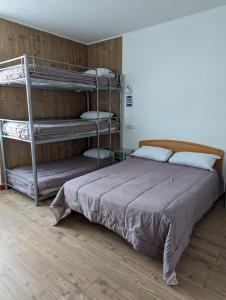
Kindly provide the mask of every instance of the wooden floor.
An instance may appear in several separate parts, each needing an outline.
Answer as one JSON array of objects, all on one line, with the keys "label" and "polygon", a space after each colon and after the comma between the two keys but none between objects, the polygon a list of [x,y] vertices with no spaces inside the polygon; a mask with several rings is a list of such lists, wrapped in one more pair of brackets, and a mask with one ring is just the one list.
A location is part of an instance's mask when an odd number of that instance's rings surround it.
[{"label": "wooden floor", "polygon": [[207,300],[226,299],[226,211],[222,207],[224,202],[218,201],[212,209],[195,228],[190,245],[185,252],[177,268],[179,285],[175,287],[166,287],[162,281],[162,263],[158,260],[143,256],[137,252],[117,235],[101,226],[90,223],[80,215],[74,214],[69,216],[56,227],[51,225],[53,220],[51,213],[48,208],[48,202],[38,208],[34,206],[31,200],[14,191],[0,191],[0,300],[15,299],[47,300],[66,299],[121,299],[134,300],[157,299],[203,299]]}]

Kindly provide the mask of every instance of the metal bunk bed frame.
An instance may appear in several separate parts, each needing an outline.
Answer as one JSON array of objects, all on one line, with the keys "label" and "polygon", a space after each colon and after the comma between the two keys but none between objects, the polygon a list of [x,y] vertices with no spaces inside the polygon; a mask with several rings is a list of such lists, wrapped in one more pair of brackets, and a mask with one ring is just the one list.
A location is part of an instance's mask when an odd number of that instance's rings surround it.
[{"label": "metal bunk bed frame", "polygon": [[[14,173],[6,167],[6,156],[4,144],[4,139],[6,138],[20,140],[24,142],[29,142],[31,146],[31,159],[32,163],[33,179],[27,177],[20,174],[19,176],[27,180],[33,188],[34,194],[29,196],[34,199],[36,207],[40,205],[40,200],[53,196],[56,192],[45,195],[39,195],[38,186],[37,166],[36,155],[36,145],[40,144],[84,138],[88,138],[88,147],[90,147],[90,137],[97,136],[98,159],[97,161],[99,169],[100,163],[100,135],[108,133],[101,133],[100,130],[99,105],[99,91],[103,90],[108,91],[109,109],[109,113],[111,113],[112,99],[112,91],[119,91],[120,111],[119,121],[121,125],[122,117],[122,93],[120,84],[121,76],[115,73],[117,80],[117,86],[112,87],[110,78],[108,78],[108,86],[103,86],[99,85],[97,68],[95,75],[88,75],[91,76],[95,76],[95,84],[89,84],[70,82],[65,82],[62,80],[58,81],[35,78],[30,77],[30,66],[29,61],[32,61],[33,72],[35,72],[36,61],[42,61],[47,63],[65,66],[67,71],[72,72],[73,68],[81,70],[87,70],[91,68],[81,66],[33,56],[29,56],[28,54],[23,54],[25,55],[16,58],[0,62],[0,70],[8,68],[4,66],[19,61],[24,71],[24,77],[17,79],[11,79],[4,81],[0,81],[0,86],[5,86],[7,85],[17,87],[21,87],[25,86],[26,90],[26,94],[28,117],[28,121],[15,121],[29,124],[29,131],[30,140],[25,140],[3,134],[3,123],[8,119],[0,119],[0,140],[2,164],[5,189],[9,186],[15,189],[17,189],[8,182],[8,173]],[[61,89],[81,91],[86,91],[87,101],[87,111],[90,107],[90,91],[96,91],[96,99],[97,117],[96,122],[97,128],[96,133],[80,134],[82,135],[46,140],[35,140],[34,124],[32,102],[32,88],[45,89]],[[122,130],[122,126],[117,130],[112,131],[112,118],[108,118],[109,122],[109,150],[111,151],[112,147],[112,133],[120,132],[120,143],[121,145]],[[47,68],[54,69],[51,65],[51,67],[47,66]],[[76,73],[82,73],[80,70],[80,72],[76,71]]]}]

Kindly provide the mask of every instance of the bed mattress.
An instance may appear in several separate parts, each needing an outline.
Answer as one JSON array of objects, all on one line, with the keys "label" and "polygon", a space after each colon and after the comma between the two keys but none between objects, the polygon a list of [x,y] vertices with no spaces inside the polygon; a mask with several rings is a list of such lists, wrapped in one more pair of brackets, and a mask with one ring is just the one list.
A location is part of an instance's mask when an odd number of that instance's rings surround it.
[{"label": "bed mattress", "polygon": [[135,249],[149,256],[159,257],[163,258],[163,277],[166,283],[170,284],[171,279],[181,255],[188,244],[194,224],[208,211],[214,202],[219,197],[220,189],[219,177],[216,171],[212,172],[207,170],[144,159],[134,157],[114,165],[66,182],[61,188],[51,206],[57,223],[68,209],[81,213],[91,221],[101,224],[116,232],[133,245]]},{"label": "bed mattress", "polygon": [[[97,128],[97,124],[95,121],[91,121],[78,119],[74,119],[72,120],[67,120],[45,121],[38,121],[34,122],[34,130],[35,140],[43,140],[61,138],[67,136],[69,137],[74,136],[78,136],[84,134],[91,134],[96,132]],[[5,121],[2,128],[4,134],[13,137],[19,138],[25,140],[30,140],[30,132],[29,125],[30,124],[16,121]],[[100,132],[107,132],[109,129],[109,120],[100,120],[99,123]],[[112,130],[115,130],[117,126],[116,120],[111,120],[111,126]]]},{"label": "bed mattress", "polygon": [[[37,166],[38,184],[39,195],[46,195],[55,191],[58,191],[63,184],[67,181],[71,179],[85,174],[93,171],[97,169],[97,159],[89,158],[83,156],[80,156],[69,159],[54,161],[47,163],[41,164]],[[32,180],[33,177],[32,168],[31,166],[23,166],[21,167],[15,168],[7,174],[9,184],[27,195],[32,196],[34,195]],[[109,165],[110,161],[102,160],[100,163],[102,167]]]},{"label": "bed mattress", "polygon": [[[77,72],[71,72],[54,68],[46,67],[39,65],[35,65],[35,67],[31,64],[30,66],[29,64],[30,76],[32,78],[48,80],[67,82],[82,84],[92,85],[96,85],[96,80],[95,76]],[[24,68],[23,64],[19,64],[0,70],[0,81],[11,81],[21,79],[25,77]],[[117,87],[117,78],[109,78],[102,76],[98,76],[98,84],[101,86],[108,86],[110,81],[112,87]]]}]

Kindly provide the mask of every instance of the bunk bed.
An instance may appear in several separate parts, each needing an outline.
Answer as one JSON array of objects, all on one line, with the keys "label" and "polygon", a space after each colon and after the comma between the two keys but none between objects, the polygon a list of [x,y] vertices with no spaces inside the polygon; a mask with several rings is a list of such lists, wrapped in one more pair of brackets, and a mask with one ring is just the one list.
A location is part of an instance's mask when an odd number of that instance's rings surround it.
[{"label": "bunk bed", "polygon": [[[2,163],[5,187],[12,187],[29,196],[35,200],[35,204],[38,206],[40,200],[50,197],[58,191],[62,184],[68,180],[95,170],[108,164],[110,160],[101,162],[99,155],[100,143],[100,135],[109,135],[109,148],[110,152],[112,148],[112,134],[117,133],[121,133],[121,112],[122,108],[121,99],[121,78],[120,74],[112,73],[107,76],[99,75],[97,67],[90,72],[90,68],[23,54],[23,56],[0,62],[0,86],[24,87],[26,90],[26,95],[28,116],[28,120],[7,119],[3,118],[0,119],[0,136]],[[96,99],[97,118],[88,120],[81,119],[45,120],[34,120],[33,116],[32,99],[32,88],[44,89],[85,91],[87,96],[87,111],[90,107],[90,92],[95,91]],[[36,145],[55,142],[84,138],[88,138],[89,146],[91,137],[97,137],[98,159],[89,159],[84,157],[80,157],[38,165],[36,159]],[[15,168],[10,170],[7,166],[6,162],[5,139],[11,139],[29,143],[31,148],[31,158],[32,162],[31,166],[24,166]],[[100,118],[99,113],[99,90],[108,91],[108,99],[109,115],[111,115],[112,97],[112,92],[115,91],[119,93],[120,101],[120,114],[116,117]]]}]

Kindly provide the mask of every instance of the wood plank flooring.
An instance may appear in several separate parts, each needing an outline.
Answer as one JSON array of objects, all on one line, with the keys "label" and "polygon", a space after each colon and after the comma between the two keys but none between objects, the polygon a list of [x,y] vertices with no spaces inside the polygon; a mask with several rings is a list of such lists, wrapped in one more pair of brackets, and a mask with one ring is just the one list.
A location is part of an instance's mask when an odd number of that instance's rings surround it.
[{"label": "wood plank flooring", "polygon": [[11,190],[0,192],[0,300],[17,299],[23,300],[82,299],[86,300],[91,299],[143,300],[150,299],[202,299],[209,300],[226,299],[226,211],[223,207],[223,200],[219,200],[205,217],[195,227],[190,245],[185,252],[177,268],[179,285],[175,287],[165,286],[162,281],[162,265],[159,260],[144,256],[137,252],[128,244],[116,234],[101,226],[91,223],[80,215],[73,213],[64,220],[57,226],[52,226],[53,218],[48,208],[49,202],[44,202],[40,208],[35,207],[30,199],[15,191]]}]

